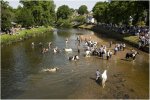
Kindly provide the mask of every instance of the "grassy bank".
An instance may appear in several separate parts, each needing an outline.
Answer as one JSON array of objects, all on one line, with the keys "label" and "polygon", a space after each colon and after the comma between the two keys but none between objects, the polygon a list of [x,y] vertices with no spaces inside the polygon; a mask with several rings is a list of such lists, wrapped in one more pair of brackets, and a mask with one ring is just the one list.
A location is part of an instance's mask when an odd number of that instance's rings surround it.
[{"label": "grassy bank", "polygon": [[[52,29],[52,27],[48,26],[50,27],[42,27],[29,29],[21,30],[16,33],[13,35],[9,35],[7,34],[1,35],[1,45],[7,44],[11,44],[17,42],[25,40],[29,38],[34,37],[47,31],[53,30]],[[17,34],[18,33],[20,34]]]},{"label": "grassy bank", "polygon": [[[115,32],[111,30],[107,30],[99,26],[93,25],[89,25],[83,24],[85,25],[80,25],[79,28],[82,28],[91,30],[96,32],[100,34],[102,34],[110,38],[111,38],[121,41],[125,42],[137,48],[138,46],[138,39],[139,41],[138,36],[134,36],[129,34],[120,34]],[[143,50],[147,52],[149,52],[149,47],[148,46],[143,49]]]}]

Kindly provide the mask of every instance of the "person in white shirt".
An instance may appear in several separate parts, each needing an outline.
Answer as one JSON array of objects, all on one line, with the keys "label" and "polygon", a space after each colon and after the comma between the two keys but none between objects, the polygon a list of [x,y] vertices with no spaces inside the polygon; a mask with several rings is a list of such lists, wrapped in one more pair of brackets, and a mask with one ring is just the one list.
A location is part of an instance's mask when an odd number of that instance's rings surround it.
[{"label": "person in white shirt", "polygon": [[114,49],[114,55],[116,55],[118,50],[117,45]]},{"label": "person in white shirt", "polygon": [[110,54],[110,50],[108,50],[106,54],[107,58],[107,60],[109,60]]}]

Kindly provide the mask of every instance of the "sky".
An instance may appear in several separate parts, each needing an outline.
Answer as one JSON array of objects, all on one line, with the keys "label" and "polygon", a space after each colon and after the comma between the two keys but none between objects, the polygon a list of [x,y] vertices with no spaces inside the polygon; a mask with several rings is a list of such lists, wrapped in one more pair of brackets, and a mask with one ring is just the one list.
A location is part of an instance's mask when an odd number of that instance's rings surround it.
[{"label": "sky", "polygon": [[[56,6],[56,10],[59,6],[64,5],[68,5],[69,7],[70,8],[77,9],[82,5],[86,5],[88,7],[88,11],[91,11],[94,6],[96,3],[96,2],[103,1],[109,1],[107,0],[53,0]],[[10,6],[14,7],[12,8],[17,8],[18,6],[19,4],[20,6],[19,1],[20,0],[5,0],[3,1],[8,1]]]}]

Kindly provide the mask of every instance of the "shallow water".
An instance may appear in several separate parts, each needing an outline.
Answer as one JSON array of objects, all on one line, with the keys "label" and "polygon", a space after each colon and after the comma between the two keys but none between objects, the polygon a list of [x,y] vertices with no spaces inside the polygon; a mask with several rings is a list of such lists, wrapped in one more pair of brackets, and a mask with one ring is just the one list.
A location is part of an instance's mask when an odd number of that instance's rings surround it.
[{"label": "shallow water", "polygon": [[[93,34],[94,32],[82,29],[56,29],[58,30],[51,31],[44,34],[35,38],[30,39],[25,41],[1,48],[1,76],[2,80],[1,82],[2,90],[1,94],[3,99],[6,98],[14,98],[35,99],[58,98],[70,98],[74,99],[79,98],[89,99],[110,98],[149,98],[149,63],[148,58],[149,60],[148,54],[143,52],[139,51],[140,53],[134,62],[132,61],[120,60],[123,59],[126,54],[121,50],[122,55],[121,57],[113,56],[113,58],[108,61],[100,58],[96,57],[85,58],[83,55],[84,51],[82,49],[80,55],[80,61],[72,62],[68,61],[68,57],[77,54],[76,38],[77,34]],[[104,89],[94,81],[95,77],[95,73],[96,69],[100,69],[101,73],[106,69],[108,70],[108,80]],[[41,52],[42,48],[37,44],[41,41],[44,45],[44,47],[48,47],[48,44],[51,40],[53,44],[52,47],[56,46],[62,50],[61,52],[57,54],[53,54],[51,48],[48,53],[42,54]],[[69,43],[67,46],[73,49],[73,53],[65,53],[62,48],[65,48],[65,39],[69,37]],[[42,69],[48,68],[52,68],[57,67],[60,69],[56,72],[42,72]],[[34,48],[32,48],[31,44],[33,41],[36,44]],[[110,39],[104,39],[106,42]]]}]

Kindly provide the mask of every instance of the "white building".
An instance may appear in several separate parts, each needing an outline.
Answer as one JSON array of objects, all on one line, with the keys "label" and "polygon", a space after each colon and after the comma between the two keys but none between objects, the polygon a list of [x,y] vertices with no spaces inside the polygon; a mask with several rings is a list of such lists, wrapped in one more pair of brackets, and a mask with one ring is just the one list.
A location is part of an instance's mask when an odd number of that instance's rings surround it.
[{"label": "white building", "polygon": [[93,24],[95,23],[95,18],[94,20],[93,16],[87,16],[86,19],[86,23]]}]

